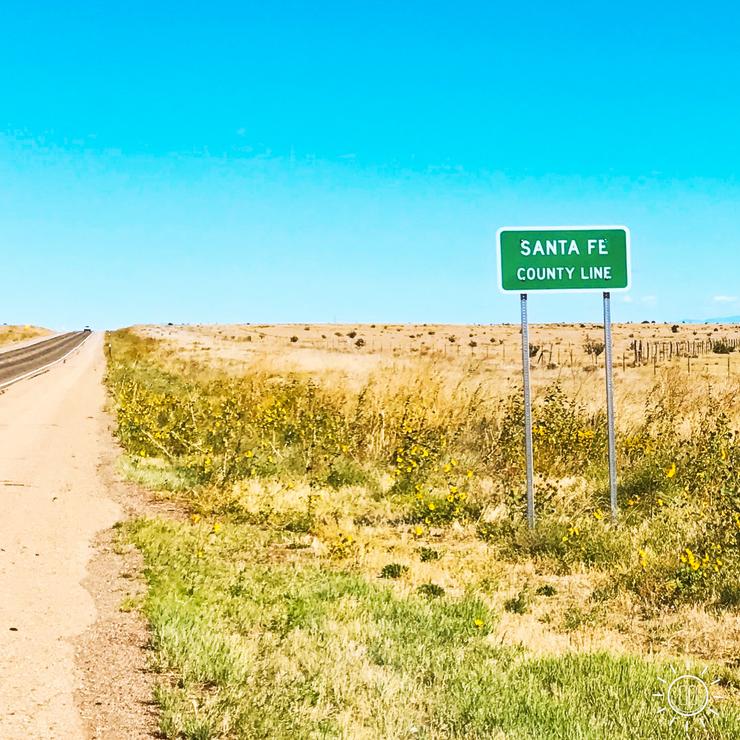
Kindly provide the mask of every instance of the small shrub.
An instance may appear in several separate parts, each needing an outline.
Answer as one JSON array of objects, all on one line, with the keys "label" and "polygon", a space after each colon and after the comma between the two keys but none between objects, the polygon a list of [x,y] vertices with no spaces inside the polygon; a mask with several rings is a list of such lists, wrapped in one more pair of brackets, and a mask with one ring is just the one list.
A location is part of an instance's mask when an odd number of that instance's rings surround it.
[{"label": "small shrub", "polygon": [[718,605],[723,608],[736,609],[740,608],[740,585],[736,584],[726,584],[720,591],[718,602]]},{"label": "small shrub", "polygon": [[592,617],[577,606],[571,606],[564,612],[562,626],[564,631],[569,632],[575,631],[592,621]]},{"label": "small shrub", "polygon": [[504,602],[504,608],[507,612],[519,614],[525,614],[529,608],[529,599],[526,590],[522,590],[514,597],[509,599]]},{"label": "small shrub", "polygon": [[391,563],[384,565],[379,576],[379,577],[385,579],[399,579],[404,573],[408,571],[408,566],[397,563]]},{"label": "small shrub", "polygon": [[603,342],[594,340],[587,338],[587,339],[583,346],[586,354],[597,357],[601,355],[604,352],[605,346]]},{"label": "small shrub", "polygon": [[346,534],[340,534],[337,539],[329,543],[328,548],[328,553],[331,558],[339,560],[349,558],[356,552],[357,544],[352,535]]},{"label": "small shrub", "polygon": [[359,348],[363,347],[366,343],[364,339],[361,337],[355,341],[355,345]]},{"label": "small shrub", "polygon": [[726,355],[731,353],[735,351],[735,347],[731,345],[727,342],[723,340],[720,340],[712,343],[712,349],[713,353],[718,354]]},{"label": "small shrub", "polygon": [[417,592],[423,596],[430,598],[438,598],[444,596],[445,592],[443,588],[436,584],[430,582],[422,585],[418,587]]},{"label": "small shrub", "polygon": [[536,595],[541,596],[550,597],[554,596],[557,592],[556,588],[550,584],[544,584],[536,589]]},{"label": "small shrub", "polygon": [[419,550],[420,558],[421,562],[427,562],[436,561],[440,559],[440,553],[432,548],[426,547],[421,547]]},{"label": "small shrub", "polygon": [[294,335],[290,337],[290,341],[291,343],[295,343],[298,342],[298,337]]},{"label": "small shrub", "polygon": [[353,459],[345,457],[339,457],[332,462],[325,480],[328,485],[335,489],[341,488],[345,486],[361,485],[371,483],[373,483],[372,478],[360,464],[356,463]]}]

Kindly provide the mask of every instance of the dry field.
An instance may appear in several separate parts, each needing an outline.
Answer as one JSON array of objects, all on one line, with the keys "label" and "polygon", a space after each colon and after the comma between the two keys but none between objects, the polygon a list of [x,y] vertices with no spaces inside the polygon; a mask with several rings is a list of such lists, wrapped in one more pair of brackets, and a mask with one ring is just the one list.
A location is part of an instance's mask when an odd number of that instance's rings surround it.
[{"label": "dry field", "polygon": [[[122,533],[144,553],[150,590],[141,606],[153,630],[162,731],[167,737],[598,738],[685,737],[684,718],[671,727],[652,694],[676,666],[715,677],[713,700],[721,712],[705,728],[698,717],[689,724],[690,737],[733,738],[740,732],[740,437],[740,370],[734,326],[616,325],[615,362],[621,514],[616,525],[609,522],[605,451],[603,353],[585,350],[601,341],[600,326],[531,326],[538,523],[534,533],[524,523],[519,326],[143,326],[110,334],[109,385],[117,414],[124,475],[179,505],[181,519],[139,519]],[[709,351],[709,341],[722,342],[727,354]],[[635,365],[635,341],[643,343],[643,359]]]},{"label": "dry field", "polygon": [[14,343],[33,339],[51,334],[50,330],[44,328],[26,325],[21,326],[7,325],[2,325],[0,328],[0,346],[8,345]]},{"label": "dry field", "polygon": [[[489,398],[504,398],[522,384],[520,325],[361,325],[246,325],[137,326],[135,330],[143,336],[159,339],[184,360],[196,360],[229,373],[241,374],[252,368],[267,367],[360,389],[374,373],[417,373],[419,368],[431,365],[454,385],[464,377],[468,383],[482,383]],[[740,341],[740,326],[730,325],[613,324],[613,356],[618,425],[636,422],[644,410],[644,400],[659,375],[669,369],[691,381],[687,387],[700,398],[708,386],[735,388],[740,378],[740,350],[726,355],[714,354],[708,348],[708,341]],[[538,350],[531,359],[533,395],[557,383],[594,413],[604,405],[604,354],[587,353],[587,345],[603,343],[603,326],[598,324],[530,325],[530,345]],[[669,353],[669,344],[690,346],[690,356]],[[643,342],[643,361],[635,364],[634,343]],[[658,352],[645,357],[647,345],[657,346]]]}]

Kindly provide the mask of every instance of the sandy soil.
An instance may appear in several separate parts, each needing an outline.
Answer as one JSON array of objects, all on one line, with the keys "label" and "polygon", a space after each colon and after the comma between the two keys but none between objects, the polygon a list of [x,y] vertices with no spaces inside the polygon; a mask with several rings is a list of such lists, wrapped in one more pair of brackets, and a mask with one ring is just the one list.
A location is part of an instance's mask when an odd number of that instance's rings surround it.
[{"label": "sandy soil", "polygon": [[[108,423],[104,408],[102,337],[93,335],[74,356],[42,376],[16,384],[0,395],[0,494],[3,514],[0,523],[0,663],[0,736],[5,740],[36,738],[82,738],[92,736],[75,701],[75,691],[81,681],[71,640],[97,624],[94,597],[81,585],[94,552],[94,537],[120,519],[122,508],[109,497],[100,466],[110,444],[104,431]],[[117,695],[105,694],[105,675],[112,660],[102,654],[97,665],[99,677],[92,682],[99,704],[119,702]],[[116,655],[120,647],[113,638],[108,643],[108,656]],[[99,737],[140,737],[112,731]]]}]

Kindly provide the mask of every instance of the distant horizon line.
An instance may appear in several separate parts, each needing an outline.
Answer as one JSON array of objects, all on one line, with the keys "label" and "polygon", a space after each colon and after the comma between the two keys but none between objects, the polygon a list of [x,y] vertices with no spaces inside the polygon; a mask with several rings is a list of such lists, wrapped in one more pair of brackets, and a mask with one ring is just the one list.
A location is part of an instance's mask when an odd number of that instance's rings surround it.
[{"label": "distant horizon line", "polygon": [[[39,324],[3,323],[5,327],[29,327],[54,331],[70,331],[90,326],[95,331],[111,331],[142,326],[180,327],[187,326],[249,326],[257,328],[272,326],[328,326],[345,327],[349,326],[382,327],[416,326],[479,327],[517,326],[519,321],[477,322],[442,322],[428,321],[424,322],[414,321],[397,322],[387,321],[275,321],[226,321],[158,322],[138,322],[113,326],[97,326],[90,324],[81,324],[80,326],[54,327]],[[718,317],[703,319],[612,321],[612,326],[662,325],[666,326],[681,325],[691,326],[712,325],[731,325],[740,324],[740,315],[736,316]],[[529,326],[572,326],[601,328],[603,324],[597,321],[530,321]]]}]

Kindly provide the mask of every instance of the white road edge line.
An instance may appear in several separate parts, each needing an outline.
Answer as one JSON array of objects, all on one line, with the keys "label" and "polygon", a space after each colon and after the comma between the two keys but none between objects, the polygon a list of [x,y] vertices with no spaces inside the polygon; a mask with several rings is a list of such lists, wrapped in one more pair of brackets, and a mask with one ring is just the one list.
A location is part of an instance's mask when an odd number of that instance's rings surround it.
[{"label": "white road edge line", "polygon": [[93,333],[91,331],[81,342],[68,352],[61,357],[41,367],[31,371],[23,375],[0,384],[0,391],[20,381],[31,378],[46,372],[56,365],[64,361],[68,357],[80,349]]}]

